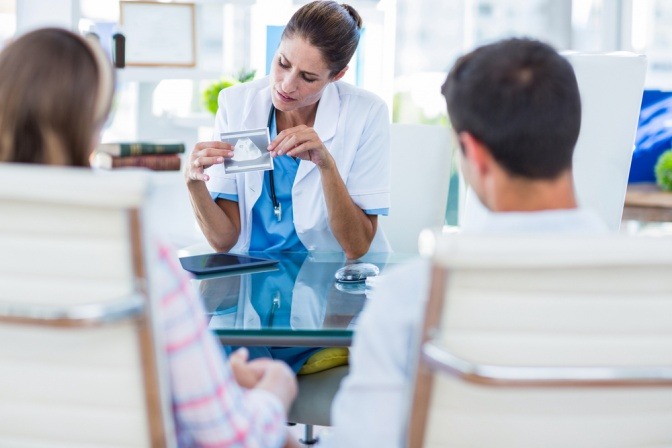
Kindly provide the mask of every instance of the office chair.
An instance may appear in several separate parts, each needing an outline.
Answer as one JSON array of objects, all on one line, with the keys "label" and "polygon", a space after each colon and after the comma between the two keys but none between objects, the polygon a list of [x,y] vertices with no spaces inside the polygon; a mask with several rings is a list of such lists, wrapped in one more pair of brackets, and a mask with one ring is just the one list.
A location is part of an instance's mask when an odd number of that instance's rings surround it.
[{"label": "office chair", "polygon": [[672,294],[672,239],[612,236],[599,238],[561,237],[483,237],[446,235],[439,237],[432,263],[431,291],[427,308],[414,391],[409,440],[411,447],[451,447],[474,446],[503,447],[537,446],[552,447],[620,447],[669,446],[672,442]]},{"label": "office chair", "polygon": [[95,173],[88,169],[10,164],[0,164],[0,247],[0,339],[0,446],[105,446],[112,447],[131,446],[162,447],[175,445],[167,380],[162,372],[163,346],[155,329],[154,310],[146,289],[143,206],[147,191],[147,179],[142,172]]},{"label": "office chair", "polygon": [[379,224],[384,231],[393,250],[397,252],[418,253],[418,238],[421,230],[425,228],[440,228],[445,222],[446,210],[451,171],[451,164],[453,148],[450,137],[450,131],[447,127],[416,124],[402,124],[392,123],[391,128],[391,205],[389,216],[379,216]]}]

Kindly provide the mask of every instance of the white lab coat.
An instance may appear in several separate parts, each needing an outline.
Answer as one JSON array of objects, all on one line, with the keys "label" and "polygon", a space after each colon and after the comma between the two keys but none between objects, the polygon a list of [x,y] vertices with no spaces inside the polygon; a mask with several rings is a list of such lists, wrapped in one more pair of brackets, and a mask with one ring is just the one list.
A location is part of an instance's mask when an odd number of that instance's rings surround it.
[{"label": "white lab coat", "polygon": [[[337,81],[329,84],[325,89],[319,103],[314,128],[335,161],[339,172],[353,201],[362,209],[390,208],[390,152],[388,111],[384,102],[374,94],[343,82]],[[299,239],[309,251],[342,251],[328,224],[328,218],[319,171],[312,162],[301,160],[292,190],[294,223]],[[266,128],[271,105],[271,94],[269,77],[261,79],[222,90],[219,97],[219,106],[215,123],[215,139],[219,139],[220,132]],[[213,166],[206,171],[211,177],[206,184],[210,191],[237,195],[241,220],[241,233],[238,241],[231,251],[236,252],[246,252],[250,245],[252,210],[262,191],[263,171],[234,174],[225,174],[222,164]],[[380,225],[370,247],[370,252],[390,252],[390,247]]]}]

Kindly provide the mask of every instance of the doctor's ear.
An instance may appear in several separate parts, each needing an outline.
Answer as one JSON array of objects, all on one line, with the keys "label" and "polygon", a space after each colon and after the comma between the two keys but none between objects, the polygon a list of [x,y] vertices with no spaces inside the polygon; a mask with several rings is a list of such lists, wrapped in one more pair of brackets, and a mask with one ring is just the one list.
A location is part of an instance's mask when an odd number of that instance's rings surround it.
[{"label": "doctor's ear", "polygon": [[345,74],[347,71],[349,67],[347,66],[331,78],[331,81],[337,81],[341,79]]}]

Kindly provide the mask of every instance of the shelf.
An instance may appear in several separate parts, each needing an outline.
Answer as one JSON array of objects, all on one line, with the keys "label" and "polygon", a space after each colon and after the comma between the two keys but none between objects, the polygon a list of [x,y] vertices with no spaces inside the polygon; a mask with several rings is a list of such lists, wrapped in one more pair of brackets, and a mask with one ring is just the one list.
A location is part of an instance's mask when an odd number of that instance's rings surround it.
[{"label": "shelf", "polygon": [[176,126],[188,128],[207,127],[212,127],[216,118],[212,114],[208,113],[199,113],[197,114],[192,114],[187,116],[183,116],[173,115],[167,114],[166,117],[172,124]]},{"label": "shelf", "polygon": [[221,78],[223,73],[215,70],[203,70],[195,68],[148,67],[128,67],[123,69],[117,69],[117,75],[120,82],[157,82],[168,79],[214,80]]}]

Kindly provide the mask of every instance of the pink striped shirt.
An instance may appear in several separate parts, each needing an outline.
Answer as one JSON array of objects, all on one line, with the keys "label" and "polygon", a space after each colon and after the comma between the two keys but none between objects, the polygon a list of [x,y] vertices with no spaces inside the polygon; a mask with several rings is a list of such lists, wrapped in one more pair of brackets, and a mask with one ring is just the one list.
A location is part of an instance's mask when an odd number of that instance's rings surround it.
[{"label": "pink striped shirt", "polygon": [[164,246],[159,247],[159,261],[152,280],[155,296],[160,298],[160,318],[162,324],[169,368],[171,389],[176,428],[180,447],[280,447],[285,443],[287,434],[285,411],[279,399],[266,391],[242,389],[238,384],[225,358],[219,342],[208,329],[204,307],[190,283],[190,277],[179,265],[174,251]]}]

